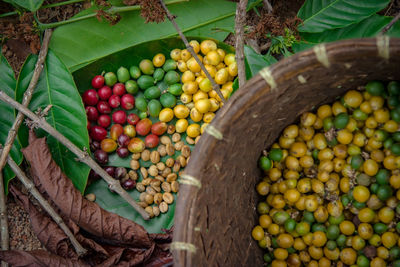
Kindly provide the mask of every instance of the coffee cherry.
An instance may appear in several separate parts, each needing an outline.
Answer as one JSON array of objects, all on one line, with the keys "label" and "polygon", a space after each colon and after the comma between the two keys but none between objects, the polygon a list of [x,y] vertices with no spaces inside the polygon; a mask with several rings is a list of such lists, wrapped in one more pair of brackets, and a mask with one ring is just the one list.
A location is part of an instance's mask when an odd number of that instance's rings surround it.
[{"label": "coffee cherry", "polygon": [[99,97],[96,91],[97,90],[92,89],[88,89],[90,90],[85,91],[82,97],[83,101],[85,105],[93,106],[97,104],[99,99]]}]

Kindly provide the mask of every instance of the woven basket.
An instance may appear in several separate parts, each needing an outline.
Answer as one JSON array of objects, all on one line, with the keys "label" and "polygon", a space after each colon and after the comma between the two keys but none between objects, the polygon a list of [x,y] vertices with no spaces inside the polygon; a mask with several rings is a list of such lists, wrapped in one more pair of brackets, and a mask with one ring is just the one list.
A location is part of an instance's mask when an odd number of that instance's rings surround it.
[{"label": "woven basket", "polygon": [[262,266],[262,251],[251,237],[251,230],[257,222],[256,205],[259,200],[255,190],[255,185],[262,175],[256,163],[263,150],[271,145],[285,126],[296,121],[300,114],[322,104],[331,102],[345,91],[367,83],[371,80],[400,80],[400,39],[384,37],[371,39],[356,39],[315,46],[314,49],[299,53],[263,70],[244,85],[218,113],[207,131],[199,141],[181,180],[182,185],[180,191],[175,214],[175,228],[172,246],[175,266]]}]

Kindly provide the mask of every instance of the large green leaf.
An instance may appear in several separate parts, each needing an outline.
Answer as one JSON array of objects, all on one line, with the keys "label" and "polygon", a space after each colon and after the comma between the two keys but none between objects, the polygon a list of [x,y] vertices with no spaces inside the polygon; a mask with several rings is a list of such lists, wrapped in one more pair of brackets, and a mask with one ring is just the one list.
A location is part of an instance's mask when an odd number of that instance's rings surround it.
[{"label": "large green leaf", "polygon": [[[47,122],[81,149],[89,148],[89,138],[87,130],[87,121],[84,106],[71,74],[66,67],[53,52],[49,50],[44,67],[33,95],[29,108],[34,111],[40,108],[43,109],[49,105],[53,105],[46,118]],[[77,161],[76,156],[54,138],[42,130],[38,129],[36,133],[40,136],[47,136],[47,141],[55,161],[72,181],[77,189],[83,192],[86,186],[88,175],[90,168],[83,163]],[[17,101],[21,101],[23,94],[27,88],[30,80],[32,76],[37,57],[36,55],[30,55],[26,61],[20,73],[17,84],[16,97]],[[27,144],[27,127],[21,127],[19,134],[21,140],[25,147]]]},{"label": "large green leaf", "polygon": [[[81,92],[85,91],[90,85],[92,77],[105,71],[115,71],[121,66],[129,67],[133,65],[138,65],[141,60],[146,58],[151,59],[158,53],[163,53],[168,58],[172,49],[177,48],[184,48],[183,41],[174,37],[165,39],[147,42],[136,46],[125,49],[117,53],[107,56],[92,63],[74,72],[73,74],[79,90]],[[148,221],[144,221],[140,215],[136,212],[118,195],[109,191],[107,185],[104,181],[100,180],[88,186],[86,193],[92,193],[96,194],[96,201],[102,208],[120,215],[144,226],[147,231],[151,233],[159,233],[164,228],[169,229],[173,224],[175,206],[175,202],[169,206],[168,212]],[[131,157],[120,158],[115,152],[109,156],[109,166],[122,167],[130,168]],[[219,48],[221,48],[230,53],[235,52],[233,48],[221,42],[216,41]],[[136,189],[128,192],[135,200],[139,200],[139,193]],[[151,163],[140,160],[141,167],[149,167]],[[188,37],[188,40],[195,39],[201,42],[203,38]],[[129,112],[139,114],[138,110],[134,109]],[[158,118],[149,118],[154,122],[158,121]],[[185,140],[187,134],[182,134],[182,140]],[[179,156],[180,152],[176,151],[174,158]],[[135,97],[143,94],[140,90]],[[139,171],[139,181],[143,179]],[[160,159],[165,162],[167,156]],[[168,124],[175,124],[175,119]],[[177,199],[176,193],[174,194],[175,200]],[[189,124],[193,122],[189,118]],[[190,146],[192,150],[194,146]],[[143,140],[145,138],[139,137]]]},{"label": "large green leaf", "polygon": [[391,0],[362,0],[364,1],[356,0],[306,0],[306,1],[298,12],[298,17],[303,20],[303,24],[298,27],[299,32],[320,32],[332,29],[341,28],[360,21],[383,9]]},{"label": "large green leaf", "polygon": [[32,12],[33,12],[39,9],[41,5],[42,5],[44,0],[14,0],[10,1],[12,2]]},{"label": "large green leaf", "polygon": [[[0,51],[0,89],[8,95],[14,99],[15,97],[15,92],[16,82],[13,71],[6,59]],[[0,132],[0,142],[3,146],[8,136],[9,130],[13,124],[15,116],[14,109],[4,102],[0,101],[0,119],[1,123]],[[23,158],[20,150],[21,148],[18,138],[16,138],[12,148],[10,154],[14,161],[19,165],[22,161]],[[3,171],[5,191],[8,192],[8,184],[11,179],[15,177],[15,175],[10,168],[6,166]]]},{"label": "large green leaf", "polygon": [[[121,13],[121,21],[112,27],[105,19],[101,23],[95,18],[88,19],[81,21],[58,27],[53,34],[50,46],[60,57],[70,70],[74,71],[98,59],[133,46],[149,41],[178,35],[176,30],[168,20],[162,23],[144,23],[143,19],[140,15],[140,11],[133,11]],[[219,40],[225,39],[229,32],[221,31],[210,31],[210,28],[228,28],[228,30],[233,30],[236,3],[224,0],[214,0],[212,4],[206,0],[197,0],[177,4],[169,5],[170,12],[177,15],[176,22],[185,34],[213,38]],[[91,12],[94,10],[87,10],[83,12]]]},{"label": "large green leaf", "polygon": [[272,64],[277,62],[277,60],[272,56],[268,54],[266,55],[261,55],[254,51],[254,49],[249,46],[245,45],[244,47],[245,63],[246,71],[246,75],[247,79],[249,79],[254,76],[262,69]]},{"label": "large green leaf", "polygon": [[[309,48],[319,43],[327,42],[331,42],[341,40],[354,38],[373,37],[378,35],[379,33],[392,19],[391,17],[386,17],[375,14],[368,18],[356,24],[349,25],[349,26],[344,28],[325,31],[321,33],[301,33],[302,41],[293,45],[294,52],[298,52]],[[400,22],[396,22],[392,27],[386,34],[393,37],[400,37]]]}]

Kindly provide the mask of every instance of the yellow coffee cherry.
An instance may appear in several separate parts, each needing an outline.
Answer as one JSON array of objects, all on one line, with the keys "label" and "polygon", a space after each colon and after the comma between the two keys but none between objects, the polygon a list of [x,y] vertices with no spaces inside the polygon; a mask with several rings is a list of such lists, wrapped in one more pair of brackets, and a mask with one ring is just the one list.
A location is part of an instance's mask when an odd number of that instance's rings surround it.
[{"label": "yellow coffee cherry", "polygon": [[182,60],[178,60],[177,63],[177,67],[179,71],[183,73],[188,70],[186,63]]},{"label": "yellow coffee cherry", "polygon": [[207,123],[209,123],[214,119],[215,115],[216,114],[212,112],[208,112],[204,114],[203,117],[203,121]]},{"label": "yellow coffee cherry", "polygon": [[175,123],[176,131],[176,132],[180,133],[185,132],[188,127],[188,121],[185,119],[180,119]]},{"label": "yellow coffee cherry", "polygon": [[211,65],[215,66],[219,64],[221,61],[221,60],[220,56],[216,50],[211,50],[213,51],[209,51],[206,56],[207,60],[207,62]]},{"label": "yellow coffee cherry", "polygon": [[199,72],[201,71],[201,67],[200,66],[195,59],[195,57],[194,59],[193,57],[189,59],[186,63],[189,70],[195,73]]},{"label": "yellow coffee cherry", "polygon": [[188,70],[184,72],[183,73],[181,79],[182,83],[186,83],[191,81],[195,81],[196,78],[195,77],[194,73],[189,70]]},{"label": "yellow coffee cherry", "polygon": [[211,81],[207,78],[203,78],[199,84],[199,88],[204,92],[210,92],[212,89],[212,85]]},{"label": "yellow coffee cherry", "polygon": [[223,49],[219,48],[218,47],[217,51],[222,61],[225,57],[226,55],[226,53]]},{"label": "yellow coffee cherry", "polygon": [[200,135],[200,125],[198,124],[192,124],[187,127],[186,132],[189,137],[194,138]]},{"label": "yellow coffee cherry", "polygon": [[157,67],[161,67],[165,62],[165,58],[164,54],[160,53],[159,53],[154,56],[152,61],[154,66]]},{"label": "yellow coffee cherry", "polygon": [[187,49],[183,49],[180,54],[181,60],[184,60],[182,61],[186,62],[192,57],[190,53]]},{"label": "yellow coffee cherry", "polygon": [[185,93],[190,94],[195,94],[198,90],[198,84],[196,82],[192,81],[187,81],[189,82],[184,83],[182,87],[182,89]]},{"label": "yellow coffee cherry", "polygon": [[188,117],[190,111],[189,108],[184,105],[180,104],[174,107],[174,111],[175,117],[177,117],[179,119],[183,119],[187,117]]},{"label": "yellow coffee cherry", "polygon": [[205,40],[200,43],[200,49],[203,55],[207,55],[208,53],[208,52],[212,51],[217,50],[217,45],[214,41],[210,40]]},{"label": "yellow coffee cherry", "polygon": [[237,64],[238,63],[234,62],[229,65],[228,66],[228,71],[229,75],[233,77],[237,76],[238,72]]},{"label": "yellow coffee cherry", "polygon": [[219,101],[217,99],[213,98],[209,98],[211,105],[210,110],[208,111],[213,112],[214,112],[218,110],[219,108]]},{"label": "yellow coffee cherry", "polygon": [[197,122],[201,121],[203,117],[203,114],[199,112],[196,108],[192,108],[190,112],[190,119],[191,117],[192,121]]},{"label": "yellow coffee cherry", "polygon": [[216,83],[221,85],[227,82],[228,80],[228,76],[229,74],[227,69],[225,68],[218,70],[216,74],[215,75],[215,81]]},{"label": "yellow coffee cherry", "polygon": [[211,107],[211,103],[209,99],[201,99],[196,102],[195,101],[195,106],[199,112],[204,113],[210,112],[209,111]]},{"label": "yellow coffee cherry", "polygon": [[228,66],[234,62],[236,62],[235,55],[236,54],[229,53],[227,54],[226,55],[224,59],[224,63]]},{"label": "yellow coffee cherry", "polygon": [[[205,64],[205,67],[208,72],[209,72],[210,76],[214,78],[217,71],[216,67],[212,65],[208,64]],[[206,77],[207,77],[204,71],[202,69],[201,71],[201,76]]]},{"label": "yellow coffee cherry", "polygon": [[192,95],[190,94],[184,93],[180,96],[180,101],[181,99],[182,103],[186,104],[191,102],[192,100]]},{"label": "yellow coffee cherry", "polygon": [[198,41],[196,40],[191,40],[189,43],[192,47],[196,54],[200,52],[200,45]]},{"label": "yellow coffee cherry", "polygon": [[201,99],[208,99],[208,94],[200,90],[196,92],[193,96],[193,102],[196,102]]},{"label": "yellow coffee cherry", "polygon": [[200,132],[202,134],[203,134],[205,130],[205,128],[210,124],[208,123],[204,123],[201,125]]},{"label": "yellow coffee cherry", "polygon": [[170,53],[171,60],[172,59],[176,61],[181,60],[181,49],[173,49]]},{"label": "yellow coffee cherry", "polygon": [[172,120],[174,116],[174,113],[172,109],[170,108],[165,108],[161,110],[159,114],[159,120],[163,122],[168,122]]}]

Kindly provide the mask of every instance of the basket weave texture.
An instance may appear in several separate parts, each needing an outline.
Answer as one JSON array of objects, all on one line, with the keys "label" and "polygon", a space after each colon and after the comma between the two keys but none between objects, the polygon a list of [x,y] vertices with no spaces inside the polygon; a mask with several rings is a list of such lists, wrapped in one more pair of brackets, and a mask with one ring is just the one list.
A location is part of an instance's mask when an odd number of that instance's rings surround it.
[{"label": "basket weave texture", "polygon": [[234,95],[218,113],[211,125],[213,131],[204,134],[197,145],[185,170],[186,178],[182,179],[184,183],[181,187],[175,213],[175,226],[172,249],[174,256],[174,266],[263,266],[262,253],[257,244],[251,237],[251,230],[257,222],[256,205],[259,200],[255,190],[256,183],[263,177],[257,165],[257,161],[263,150],[273,143],[285,126],[296,121],[300,114],[322,104],[329,103],[349,89],[354,89],[372,80],[400,80],[400,39],[384,37],[373,38],[348,40],[318,46],[285,59],[265,69],[246,83],[244,87],[237,91]]}]

